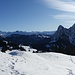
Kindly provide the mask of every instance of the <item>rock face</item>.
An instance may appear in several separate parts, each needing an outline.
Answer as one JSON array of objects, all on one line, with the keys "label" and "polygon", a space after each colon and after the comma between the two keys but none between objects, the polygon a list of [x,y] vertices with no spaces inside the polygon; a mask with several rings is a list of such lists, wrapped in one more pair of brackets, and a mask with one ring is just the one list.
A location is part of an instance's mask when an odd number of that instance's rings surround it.
[{"label": "rock face", "polygon": [[64,40],[65,41],[66,40],[70,42],[71,44],[75,45],[75,23],[73,26],[68,29],[63,27],[64,26],[60,25],[55,33],[52,37],[51,41],[56,41],[60,39]]},{"label": "rock face", "polygon": [[68,29],[63,27],[64,26],[60,25],[54,35],[53,35],[49,44],[51,52],[52,51],[61,52],[64,53],[69,54],[73,55],[71,54],[75,55],[75,23],[73,26]]}]

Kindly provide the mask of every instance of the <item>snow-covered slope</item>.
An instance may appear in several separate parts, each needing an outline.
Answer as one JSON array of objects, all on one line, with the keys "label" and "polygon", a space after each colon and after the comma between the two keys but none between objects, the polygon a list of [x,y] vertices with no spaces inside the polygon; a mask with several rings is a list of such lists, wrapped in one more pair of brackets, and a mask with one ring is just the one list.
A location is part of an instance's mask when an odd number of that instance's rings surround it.
[{"label": "snow-covered slope", "polygon": [[26,52],[14,50],[15,51],[8,51],[5,53],[0,52],[0,75],[75,75],[75,56],[70,56],[62,54],[56,53],[36,53]]}]

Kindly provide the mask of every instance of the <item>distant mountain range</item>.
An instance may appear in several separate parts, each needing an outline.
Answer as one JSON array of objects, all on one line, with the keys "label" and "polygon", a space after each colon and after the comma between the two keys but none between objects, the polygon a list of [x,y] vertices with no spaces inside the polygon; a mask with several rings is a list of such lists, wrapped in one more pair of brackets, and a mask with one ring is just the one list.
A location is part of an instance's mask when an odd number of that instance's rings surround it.
[{"label": "distant mountain range", "polygon": [[0,31],[0,36],[5,36],[6,37],[11,35],[14,34],[27,35],[40,34],[47,35],[51,35],[55,33],[55,31],[46,31],[42,32],[34,31],[30,32],[22,31],[18,31],[10,32],[6,32]]}]

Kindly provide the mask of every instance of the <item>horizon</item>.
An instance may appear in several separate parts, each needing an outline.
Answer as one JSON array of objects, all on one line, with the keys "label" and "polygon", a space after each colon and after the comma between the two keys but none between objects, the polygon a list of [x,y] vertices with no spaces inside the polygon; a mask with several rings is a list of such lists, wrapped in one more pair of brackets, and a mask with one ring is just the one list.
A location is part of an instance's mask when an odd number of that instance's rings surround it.
[{"label": "horizon", "polygon": [[19,31],[20,30],[12,31],[1,31],[0,29],[0,32],[7,32],[5,33],[10,32],[28,32],[26,33],[30,32],[31,34],[31,32],[35,33],[36,32],[36,33],[41,32],[39,33],[46,32],[55,32],[57,30],[53,31]]},{"label": "horizon", "polygon": [[0,32],[7,32],[5,33],[12,32],[24,32],[31,33],[31,32],[35,33],[36,32],[36,33],[41,32],[39,33],[46,32],[54,32],[58,30],[59,26],[61,26],[67,29],[68,29],[74,26],[75,24],[75,22],[73,25],[68,28],[63,26],[64,25],[59,25],[56,30],[52,31],[25,31],[20,30],[10,31],[1,31],[0,29]]},{"label": "horizon", "polygon": [[72,26],[75,22],[74,19],[75,21],[75,9],[74,11],[75,7],[75,0],[65,0],[67,1],[63,0],[35,0],[37,1],[33,0],[10,0],[12,1],[8,0],[7,1],[5,0],[0,0],[0,12],[1,10],[0,15],[0,31],[4,31],[8,32],[19,31],[34,32],[38,31],[36,32],[51,31],[56,31],[59,25],[61,25],[65,27],[66,28],[68,28]]}]

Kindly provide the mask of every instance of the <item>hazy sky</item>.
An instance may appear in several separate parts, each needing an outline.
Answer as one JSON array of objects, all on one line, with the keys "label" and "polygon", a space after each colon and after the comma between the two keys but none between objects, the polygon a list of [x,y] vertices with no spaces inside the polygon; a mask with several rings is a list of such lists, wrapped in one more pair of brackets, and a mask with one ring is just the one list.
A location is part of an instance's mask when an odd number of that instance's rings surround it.
[{"label": "hazy sky", "polygon": [[50,31],[54,30],[52,31],[56,30],[59,25],[63,25],[63,26],[68,28],[68,27],[72,26],[75,22],[75,0],[0,0],[0,30],[5,31],[14,31],[18,30],[23,31]]}]

